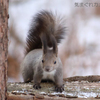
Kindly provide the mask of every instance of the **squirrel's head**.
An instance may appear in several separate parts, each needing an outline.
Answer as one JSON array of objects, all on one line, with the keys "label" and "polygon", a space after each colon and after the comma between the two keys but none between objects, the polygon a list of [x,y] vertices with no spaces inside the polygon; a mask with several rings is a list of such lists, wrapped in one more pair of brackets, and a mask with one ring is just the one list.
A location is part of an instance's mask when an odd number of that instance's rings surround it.
[{"label": "squirrel's head", "polygon": [[43,58],[42,59],[43,69],[48,72],[53,71],[55,68],[56,70],[56,68],[58,65],[58,56],[57,58],[58,52],[57,43],[55,37],[53,35],[47,36],[46,36],[42,34],[41,37],[42,43],[43,47],[42,45],[43,51]]},{"label": "squirrel's head", "polygon": [[57,54],[52,51],[54,50],[46,50],[48,51],[44,54],[43,55],[42,61],[41,61],[43,65],[43,69],[48,72],[53,71],[55,68],[56,70],[56,68],[58,65],[58,59]]}]

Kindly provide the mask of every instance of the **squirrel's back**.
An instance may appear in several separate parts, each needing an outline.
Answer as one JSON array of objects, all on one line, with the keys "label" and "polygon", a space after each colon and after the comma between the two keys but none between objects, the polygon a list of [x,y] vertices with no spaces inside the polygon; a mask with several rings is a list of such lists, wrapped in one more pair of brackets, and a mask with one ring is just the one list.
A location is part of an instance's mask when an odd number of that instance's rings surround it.
[{"label": "squirrel's back", "polygon": [[52,47],[52,42],[51,44],[50,37],[53,36],[54,36],[58,44],[59,42],[60,44],[60,41],[63,37],[63,33],[65,33],[65,27],[63,25],[62,19],[58,18],[57,16],[52,14],[51,12],[46,11],[42,11],[36,15],[33,19],[31,25],[31,27],[29,31],[29,34],[28,34],[26,42],[28,43],[26,43],[27,45],[26,50],[26,54],[35,49],[43,48],[42,47],[42,43],[41,38],[45,41],[43,42],[48,42],[47,46],[48,45],[50,47]]}]

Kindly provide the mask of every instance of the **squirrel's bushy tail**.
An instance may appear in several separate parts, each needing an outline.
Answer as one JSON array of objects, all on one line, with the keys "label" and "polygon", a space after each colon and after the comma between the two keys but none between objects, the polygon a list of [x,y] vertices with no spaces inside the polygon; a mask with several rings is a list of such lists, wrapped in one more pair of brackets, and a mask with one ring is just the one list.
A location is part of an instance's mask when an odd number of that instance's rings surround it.
[{"label": "squirrel's bushy tail", "polygon": [[45,11],[40,11],[42,12],[38,13],[32,21],[31,27],[28,34],[26,42],[28,43],[26,43],[27,45],[26,50],[26,54],[30,52],[32,50],[42,48],[43,45],[44,51],[47,47],[47,46],[51,47],[55,47],[53,48],[56,49],[57,43],[60,43],[60,41],[63,37],[63,33],[65,33],[65,27],[63,25],[62,19],[58,18],[56,17],[58,16],[54,16],[51,12]]}]

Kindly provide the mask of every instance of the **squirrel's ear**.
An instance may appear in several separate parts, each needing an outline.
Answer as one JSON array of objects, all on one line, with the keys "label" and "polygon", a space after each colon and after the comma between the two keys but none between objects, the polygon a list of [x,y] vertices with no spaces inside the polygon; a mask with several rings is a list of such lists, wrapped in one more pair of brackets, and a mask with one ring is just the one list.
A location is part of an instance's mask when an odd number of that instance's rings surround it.
[{"label": "squirrel's ear", "polygon": [[45,35],[41,34],[40,39],[41,37],[43,51],[44,55],[47,51],[47,39]]},{"label": "squirrel's ear", "polygon": [[48,49],[44,48],[44,46],[42,46],[43,54],[46,54],[47,50]]},{"label": "squirrel's ear", "polygon": [[57,42],[54,36],[51,36],[52,45],[53,47],[53,51],[56,55],[57,57],[58,50],[57,46]]}]

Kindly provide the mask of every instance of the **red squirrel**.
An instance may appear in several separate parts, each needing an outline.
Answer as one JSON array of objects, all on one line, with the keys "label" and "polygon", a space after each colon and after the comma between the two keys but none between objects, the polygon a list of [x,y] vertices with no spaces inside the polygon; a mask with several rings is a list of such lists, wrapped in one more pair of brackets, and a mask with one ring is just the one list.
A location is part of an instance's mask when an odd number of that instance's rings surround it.
[{"label": "red squirrel", "polygon": [[31,82],[33,79],[34,83],[33,88],[38,89],[42,87],[40,86],[41,80],[48,80],[46,79],[52,80],[55,84],[55,90],[58,92],[62,92],[64,90],[63,79],[62,63],[58,55],[58,48],[57,46],[61,39],[63,39],[63,35],[65,32],[65,27],[64,27],[62,22],[61,19],[56,16],[54,16],[52,12],[46,11],[42,11],[36,15],[34,19],[32,19],[31,29],[30,27],[29,32],[26,41],[27,46],[26,49],[26,55],[21,65],[23,80],[24,78],[24,82]]}]

